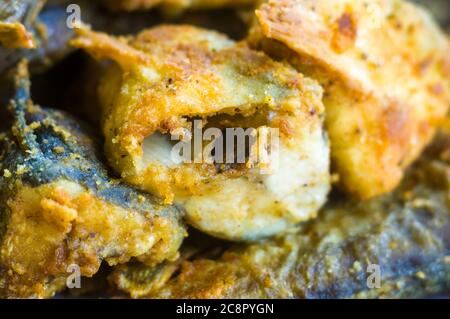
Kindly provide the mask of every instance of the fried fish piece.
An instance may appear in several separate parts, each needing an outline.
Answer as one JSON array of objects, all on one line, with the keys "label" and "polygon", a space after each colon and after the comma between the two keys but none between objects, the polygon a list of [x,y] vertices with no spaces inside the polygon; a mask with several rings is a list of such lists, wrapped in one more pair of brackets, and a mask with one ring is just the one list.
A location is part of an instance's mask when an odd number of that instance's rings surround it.
[{"label": "fried fish piece", "polygon": [[[102,105],[106,153],[112,166],[125,181],[165,198],[166,202],[174,201],[184,206],[188,222],[200,230],[225,239],[250,240],[279,233],[297,223],[314,217],[326,199],[330,187],[329,168],[329,148],[327,138],[322,128],[323,108],[321,101],[321,87],[314,81],[299,74],[292,68],[273,61],[262,53],[251,50],[243,43],[235,43],[221,34],[190,26],[163,25],[144,31],[135,37],[117,38],[83,28],[78,30],[79,35],[72,44],[86,50],[97,58],[114,60],[118,64],[109,68],[100,85],[100,101]],[[179,135],[190,144],[194,139],[195,119],[201,119],[206,129],[215,127],[224,131],[228,128],[254,128],[258,137],[275,128],[279,134],[279,143],[269,139],[267,146],[272,154],[279,158],[278,168],[275,160],[264,163],[246,158],[244,163],[219,164],[220,160],[206,161],[177,163],[173,158],[171,135]],[[219,131],[215,141],[222,143],[228,133]],[[204,149],[197,153],[194,145],[192,152],[193,157],[204,154]],[[245,146],[251,149],[255,144]],[[263,172],[264,164],[268,170]]]},{"label": "fried fish piece", "polygon": [[332,164],[340,176],[340,184],[348,192],[365,199],[393,190],[400,182],[404,169],[414,161],[432,138],[436,128],[447,114],[450,103],[450,48],[448,39],[435,24],[427,12],[412,4],[402,0],[271,0],[256,11],[257,24],[249,36],[249,41],[254,47],[261,48],[274,57],[287,60],[300,71],[318,80],[325,88],[324,101],[326,109],[326,124],[331,143]]},{"label": "fried fish piece", "polygon": [[183,211],[176,207],[165,206],[148,194],[137,191],[110,178],[103,164],[99,161],[98,150],[90,130],[84,127],[65,113],[39,107],[30,102],[28,89],[29,85],[24,64],[20,68],[17,91],[12,106],[15,117],[15,124],[11,131],[1,135],[0,214],[0,297],[48,297],[64,287],[72,265],[77,265],[82,276],[90,277],[97,272],[103,260],[112,266],[135,258],[150,266],[156,265],[166,260],[177,259],[178,249],[186,233],[182,219]]},{"label": "fried fish piece", "polygon": [[407,174],[400,188],[393,193],[363,202],[336,198],[330,201],[316,220],[304,225],[296,232],[277,238],[251,244],[235,244],[218,258],[200,257],[184,262],[174,270],[171,263],[149,276],[150,270],[142,265],[125,265],[114,275],[119,288],[135,297],[140,296],[150,298],[414,298],[450,292],[450,150],[450,134],[441,136]]},{"label": "fried fish piece", "polygon": [[[188,13],[169,19],[163,17],[157,12],[150,11],[137,13],[133,12],[111,12],[105,9],[98,1],[86,0],[79,0],[75,2],[70,0],[51,0],[47,1],[25,0],[13,0],[14,5],[8,5],[0,3],[0,20],[5,22],[4,30],[16,30],[22,38],[32,37],[34,43],[32,48],[7,48],[2,45],[2,37],[9,44],[16,42],[8,38],[13,35],[10,31],[2,36],[0,31],[0,74],[9,69],[13,68],[23,57],[30,61],[30,71],[35,74],[47,69],[73,52],[73,48],[67,44],[75,35],[70,25],[75,22],[76,15],[74,10],[78,7],[83,20],[97,30],[117,35],[135,33],[145,28],[168,21],[176,23],[188,23],[208,28],[217,29],[230,35],[234,38],[243,38],[246,33],[246,28],[240,17],[232,10],[209,11],[207,15],[197,11]],[[26,29],[26,33],[20,31]]]}]

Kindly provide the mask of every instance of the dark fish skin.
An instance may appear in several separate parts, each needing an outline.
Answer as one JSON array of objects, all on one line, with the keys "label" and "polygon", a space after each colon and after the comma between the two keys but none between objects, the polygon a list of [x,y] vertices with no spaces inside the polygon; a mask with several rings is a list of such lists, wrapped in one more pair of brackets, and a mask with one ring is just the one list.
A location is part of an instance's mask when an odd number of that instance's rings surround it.
[{"label": "dark fish skin", "polygon": [[[16,0],[18,8],[27,7],[27,11],[36,11],[30,18],[28,15],[19,15],[15,18],[20,22],[24,24],[28,31],[32,34],[36,44],[36,48],[32,49],[8,49],[0,47],[0,74],[16,65],[21,59],[26,58],[30,61],[31,68],[35,71],[40,71],[49,66],[54,62],[64,57],[73,50],[69,47],[68,42],[73,36],[73,30],[69,29],[66,23],[67,15],[65,6],[48,5],[41,11],[43,5],[42,1],[36,1]],[[0,7],[0,16],[2,12]]]},{"label": "dark fish skin", "polygon": [[[14,112],[17,122],[14,128],[16,141],[6,143],[6,156],[3,160],[3,169],[9,169],[13,172],[19,163],[34,168],[20,176],[22,181],[32,186],[36,186],[51,182],[62,177],[83,185],[101,198],[116,205],[144,212],[156,210],[157,198],[111,179],[104,164],[100,160],[101,156],[92,129],[63,112],[51,109],[43,109],[37,106],[29,107],[29,93],[25,83],[16,91]],[[165,216],[180,214],[176,209],[168,209],[160,212]],[[39,128],[30,131],[28,123],[43,123]],[[74,154],[79,154],[79,159],[74,161],[70,158]],[[64,151],[55,154],[54,149],[60,147]],[[142,195],[148,199],[144,202],[138,198]],[[0,176],[1,185],[5,185],[5,179]],[[26,151],[32,151],[32,155]]]},{"label": "dark fish skin", "polygon": [[150,25],[161,22],[161,18],[153,13],[117,14],[108,13],[101,6],[99,1],[85,0],[58,0],[54,1],[36,0],[9,0],[5,4],[0,3],[0,21],[22,23],[33,36],[37,47],[33,49],[11,49],[3,48],[0,44],[0,74],[13,67],[22,59],[26,58],[30,63],[30,68],[33,73],[44,71],[54,64],[75,50],[68,43],[74,36],[73,29],[69,28],[67,22],[73,20],[68,18],[73,12],[66,10],[71,3],[79,6],[81,17],[84,23],[91,24],[96,29],[118,34],[134,33]]},{"label": "dark fish skin", "polygon": [[[31,274],[28,279],[28,272],[20,273],[8,282],[6,274],[11,272],[8,258],[14,259],[14,256],[4,257],[4,246],[8,245],[7,236],[14,236],[9,228],[12,218],[11,201],[19,190],[26,187],[33,190],[62,180],[80,185],[95,200],[113,209],[118,208],[125,213],[124,222],[139,215],[144,216],[137,219],[137,223],[148,223],[155,232],[147,235],[156,237],[156,251],[153,255],[151,250],[136,255],[131,254],[128,258],[144,256],[148,263],[153,265],[175,256],[186,232],[182,219],[183,211],[177,207],[161,205],[153,196],[138,191],[115,180],[109,176],[106,168],[100,160],[99,149],[90,129],[63,112],[41,108],[32,104],[29,98],[29,81],[25,76],[19,79],[15,97],[12,103],[12,110],[15,122],[11,133],[2,134],[0,138],[0,290],[0,296],[26,297],[35,296],[32,288],[16,294],[11,287],[44,284],[50,286],[46,273]],[[98,252],[103,248],[93,241],[83,245],[88,246],[92,244],[96,250],[94,257],[100,260],[110,258],[120,260],[121,251],[128,255],[127,243],[114,249],[117,251]],[[48,274],[59,280],[58,287],[67,274],[58,272]],[[41,294],[36,292],[36,296],[48,296],[58,289],[51,287]],[[140,232],[142,225],[128,231]],[[68,253],[77,252],[77,247],[68,249]],[[91,276],[97,269],[86,274]],[[25,168],[19,173],[19,167]],[[134,233],[129,233],[130,239]],[[24,237],[24,241],[29,239]]]},{"label": "dark fish skin", "polygon": [[[234,245],[218,257],[198,256],[189,261],[183,261],[177,269],[173,269],[173,263],[159,270],[160,274],[135,264],[121,267],[110,276],[118,287],[133,297],[156,298],[414,298],[450,292],[450,134],[439,138],[426,154],[409,172],[401,187],[391,194],[365,202],[353,202],[336,195],[319,215],[318,219],[300,227],[297,232],[282,237],[245,245]],[[380,268],[380,288],[369,288],[368,283],[377,284],[371,277],[377,264]],[[149,278],[146,287],[143,278]],[[168,278],[161,282],[165,274]]]},{"label": "dark fish skin", "polygon": [[[66,12],[67,5],[74,3],[79,5],[82,13],[81,17],[84,22],[92,25],[94,29],[114,34],[131,34],[153,25],[168,21],[155,12],[115,13],[106,12],[97,1],[87,0],[57,0],[53,1],[35,0],[9,0],[0,5],[0,21],[15,21],[22,22],[33,34],[37,42],[37,49],[26,49],[8,50],[0,47],[0,74],[12,67],[22,58],[27,58],[31,63],[32,71],[41,71],[69,54],[73,50],[68,43],[74,36],[73,30],[69,29],[66,24],[69,13]],[[173,20],[171,22],[189,23],[219,30],[229,34],[233,38],[240,38],[245,35],[245,25],[234,14],[227,11],[219,11],[208,11],[208,15],[193,13],[188,14]],[[430,9],[444,28],[450,28],[450,14],[448,10],[448,0],[415,0],[415,2],[427,5],[431,4]],[[9,3],[14,3],[14,11],[12,5]]]},{"label": "dark fish skin", "polygon": [[[34,36],[37,43],[37,49],[19,49],[13,50],[0,47],[0,74],[9,69],[14,67],[19,60],[26,57],[30,62],[30,68],[33,73],[44,71],[75,50],[69,46],[69,42],[74,36],[73,30],[67,27],[67,21],[71,12],[67,12],[67,7],[70,3],[80,5],[81,18],[84,23],[91,25],[93,29],[117,35],[133,34],[147,28],[163,22],[182,23],[187,23],[219,30],[228,34],[233,38],[242,38],[245,34],[245,26],[233,10],[212,10],[205,14],[198,12],[193,12],[169,19],[165,18],[159,13],[154,11],[144,12],[126,12],[114,13],[106,11],[99,1],[87,0],[53,0],[48,1],[36,0],[13,0],[21,10],[14,11],[0,6],[0,21],[6,19],[23,22]],[[29,11],[33,11],[33,15],[24,15]]]}]

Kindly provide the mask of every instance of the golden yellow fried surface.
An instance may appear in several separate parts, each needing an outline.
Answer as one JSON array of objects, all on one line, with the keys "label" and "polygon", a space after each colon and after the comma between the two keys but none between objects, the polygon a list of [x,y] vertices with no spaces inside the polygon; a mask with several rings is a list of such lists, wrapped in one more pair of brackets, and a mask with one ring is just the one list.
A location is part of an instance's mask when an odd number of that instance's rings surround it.
[{"label": "golden yellow fried surface", "polygon": [[[106,150],[111,164],[127,182],[165,198],[166,202],[179,202],[186,209],[189,222],[198,228],[213,235],[230,239],[253,239],[278,233],[299,222],[314,217],[326,198],[329,188],[329,149],[327,139],[322,127],[323,107],[321,100],[321,87],[314,81],[304,77],[292,68],[272,60],[265,54],[251,50],[244,43],[236,43],[215,32],[188,26],[160,26],[140,33],[134,38],[120,39],[83,29],[79,30],[79,36],[73,43],[97,57],[111,59],[119,64],[109,69],[100,86],[100,98],[103,108],[103,131],[106,138]],[[258,164],[248,162],[241,165],[219,165],[209,162],[176,164],[172,159],[170,137],[183,129],[190,130],[183,138],[192,138],[192,118],[201,118],[207,126],[223,129],[232,127],[262,130],[270,128],[279,130],[278,167],[268,174],[260,173]]]},{"label": "golden yellow fried surface", "polygon": [[322,0],[271,0],[256,11],[258,24],[250,38],[250,42],[279,58],[287,59],[301,71],[318,80],[325,88],[324,103],[326,107],[326,123],[331,142],[333,164],[339,173],[342,187],[361,198],[367,198],[390,191],[397,186],[403,174],[403,170],[417,157],[433,136],[436,127],[447,113],[450,101],[450,71],[449,42],[427,13],[415,6],[402,0]]},{"label": "golden yellow fried surface", "polygon": [[184,236],[183,230],[175,228],[163,217],[148,218],[140,212],[130,210],[105,202],[74,182],[62,180],[37,187],[23,186],[18,182],[16,196],[6,201],[11,213],[0,249],[0,297],[49,297],[55,292],[65,287],[70,265],[75,264],[79,266],[81,276],[91,277],[97,272],[103,259],[111,266],[126,262],[134,257],[152,266],[166,259],[176,258],[178,247]]},{"label": "golden yellow fried surface", "polygon": [[[208,248],[181,260],[180,264],[168,263],[158,269],[150,269],[142,265],[131,264],[125,265],[114,271],[111,279],[117,287],[134,297],[155,298],[288,298],[408,298],[421,297],[447,291],[450,277],[450,266],[448,260],[450,238],[447,231],[450,225],[450,136],[442,134],[429,150],[408,172],[400,187],[394,192],[366,201],[361,201],[338,198],[331,199],[317,219],[302,225],[296,232],[255,243],[233,244],[231,248],[223,248],[216,243],[216,249]],[[378,265],[380,269],[380,287],[374,289],[369,286],[371,274],[370,265]],[[195,245],[201,247],[206,245],[206,238]],[[193,250],[190,246],[185,246],[186,254]],[[182,248],[181,256],[185,256]]]},{"label": "golden yellow fried surface", "polygon": [[32,34],[28,32],[23,24],[16,22],[0,22],[0,45],[10,49],[25,48],[29,49],[31,48],[35,48],[35,42]]}]

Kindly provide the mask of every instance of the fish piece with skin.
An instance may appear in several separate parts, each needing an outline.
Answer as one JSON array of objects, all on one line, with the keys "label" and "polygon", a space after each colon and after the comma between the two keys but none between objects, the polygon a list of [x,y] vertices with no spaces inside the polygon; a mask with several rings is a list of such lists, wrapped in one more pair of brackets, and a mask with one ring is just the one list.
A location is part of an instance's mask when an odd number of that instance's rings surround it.
[{"label": "fish piece with skin", "polygon": [[403,0],[330,0],[323,1],[301,0],[271,0],[256,11],[257,23],[250,33],[249,42],[253,47],[262,49],[274,57],[288,61],[303,73],[318,80],[325,88],[324,103],[326,110],[326,125],[331,143],[332,165],[339,174],[341,187],[355,196],[365,199],[393,190],[400,182],[404,169],[414,161],[433,137],[437,127],[444,119],[450,104],[450,72],[449,41],[426,11]]},{"label": "fish piece with skin", "polygon": [[[162,197],[168,202],[174,201],[184,206],[188,222],[200,230],[225,239],[250,240],[272,235],[284,231],[296,223],[313,218],[326,199],[330,187],[329,174],[329,148],[327,138],[322,128],[323,120],[322,89],[316,82],[301,75],[292,68],[273,61],[262,53],[251,50],[243,43],[235,43],[219,33],[189,26],[177,26],[163,25],[142,32],[135,37],[117,38],[83,28],[78,29],[79,36],[71,43],[100,59],[109,59],[118,63],[108,69],[99,89],[103,115],[102,125],[105,138],[105,148],[111,165],[125,181]],[[223,129],[231,127],[253,128],[257,129],[272,128],[279,130],[279,167],[270,174],[262,174],[256,166],[241,165],[218,167],[213,163],[173,163],[171,155],[170,135],[183,128],[192,131],[191,123],[196,117],[208,122],[207,126]]]},{"label": "fish piece with skin", "polygon": [[0,297],[49,297],[65,287],[67,278],[74,270],[71,265],[78,265],[81,276],[92,277],[98,270],[103,260],[113,266],[135,258],[152,267],[166,260],[175,260],[178,256],[178,249],[187,233],[182,220],[183,211],[178,208],[164,205],[154,197],[126,186],[108,177],[106,168],[99,160],[98,148],[90,130],[64,113],[35,106],[29,99],[27,74],[22,63],[17,92],[12,104],[15,121],[13,128],[1,135],[0,144],[1,165],[0,188]]},{"label": "fish piece with skin", "polygon": [[[2,36],[0,32],[0,73],[13,68],[23,58],[30,60],[30,73],[35,74],[47,70],[56,63],[73,52],[74,48],[69,46],[68,41],[74,37],[73,29],[68,27],[68,22],[73,23],[73,13],[67,13],[67,8],[74,9],[68,5],[76,4],[80,9],[83,20],[97,30],[117,35],[134,33],[152,25],[160,24],[167,20],[156,12],[152,11],[136,13],[132,12],[112,12],[105,10],[100,1],[84,0],[79,0],[74,3],[70,0],[53,0],[49,1],[35,0],[13,0],[17,9],[11,11],[12,5],[0,2],[0,20],[6,23],[5,28],[19,31],[19,35],[11,34],[25,40],[29,36],[33,38],[34,49],[18,48],[14,49],[5,47],[1,44]],[[212,11],[205,15],[197,11],[184,14],[176,18],[177,23],[187,23],[213,29],[217,29],[230,35],[234,38],[242,38],[246,33],[245,27],[240,18],[232,10],[225,12]],[[20,42],[10,40],[10,31],[3,36],[4,42],[11,44]],[[27,34],[21,31],[26,30]]]},{"label": "fish piece with skin", "polygon": [[133,264],[123,265],[111,275],[118,288],[134,297],[157,298],[308,298],[421,298],[433,295],[446,294],[450,288],[450,264],[448,258],[450,251],[450,237],[448,231],[450,223],[450,135],[442,133],[422,158],[410,169],[400,187],[394,192],[364,202],[339,198],[332,198],[316,219],[303,225],[295,232],[276,238],[249,244],[234,244],[218,256],[199,256],[184,261],[175,268],[172,262],[153,272],[143,265]]}]

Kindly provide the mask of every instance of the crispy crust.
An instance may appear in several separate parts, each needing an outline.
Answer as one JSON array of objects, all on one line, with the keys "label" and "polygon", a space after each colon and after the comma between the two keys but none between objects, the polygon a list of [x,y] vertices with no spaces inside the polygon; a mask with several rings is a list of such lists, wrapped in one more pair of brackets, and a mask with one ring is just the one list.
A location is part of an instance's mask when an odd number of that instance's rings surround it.
[{"label": "crispy crust", "polygon": [[21,23],[16,22],[12,23],[6,22],[0,22],[0,44],[9,49],[15,49],[22,48],[31,49],[36,47],[36,44],[33,35],[27,31],[25,26]]},{"label": "crispy crust", "polygon": [[65,286],[69,266],[75,264],[79,266],[81,276],[92,277],[98,270],[103,260],[109,264],[114,265],[129,261],[134,256],[143,261],[147,260],[150,264],[167,254],[176,257],[176,252],[169,252],[163,243],[170,243],[178,234],[172,234],[170,224],[162,217],[147,219],[140,212],[129,210],[102,200],[73,182],[62,180],[34,188],[18,184],[15,195],[7,201],[11,216],[0,249],[0,295],[4,297],[48,297]]},{"label": "crispy crust", "polygon": [[[272,60],[263,54],[249,49],[243,44],[235,44],[222,35],[190,26],[160,26],[140,33],[136,38],[116,38],[82,28],[78,30],[79,37],[72,42],[73,45],[84,49],[99,59],[111,59],[117,62],[121,69],[111,67],[100,87],[100,97],[103,107],[103,130],[106,137],[106,151],[111,157],[110,163],[127,181],[140,185],[149,179],[135,177],[142,166],[140,158],[144,155],[142,147],[145,138],[156,132],[169,133],[187,125],[185,118],[197,116],[204,117],[220,113],[230,115],[240,114],[245,116],[253,113],[258,105],[267,105],[271,110],[280,112],[280,116],[272,121],[286,136],[290,136],[289,125],[301,127],[301,123],[289,123],[285,118],[291,115],[297,117],[307,125],[316,122],[324,110],[320,102],[321,90],[315,82]],[[247,97],[232,91],[227,86],[227,75],[224,71],[237,73],[232,75],[248,81],[250,77],[261,78],[261,82],[267,85],[274,84],[277,96],[264,92],[267,98],[262,97],[257,88],[251,87]],[[173,195],[161,188],[162,193],[169,201],[173,200]],[[170,179],[174,183],[180,179],[189,184],[185,175]],[[237,97],[237,103],[231,98]],[[305,117],[299,113],[311,115]],[[149,186],[150,191],[157,191]],[[273,78],[267,81],[264,77]]]},{"label": "crispy crust", "polygon": [[331,141],[333,162],[340,176],[341,187],[361,198],[368,198],[393,190],[403,175],[403,170],[418,156],[434,135],[435,127],[445,118],[450,102],[450,75],[449,42],[427,14],[413,5],[400,0],[345,1],[273,0],[264,5],[256,11],[258,24],[249,40],[256,46],[260,46],[277,57],[287,59],[303,72],[319,80],[326,90],[324,101],[327,111],[327,126]]},{"label": "crispy crust", "polygon": [[[236,43],[215,32],[189,26],[162,25],[145,31],[132,38],[116,38],[81,28],[73,44],[86,50],[98,58],[110,58],[118,64],[109,68],[100,86],[100,99],[103,111],[103,131],[106,138],[105,148],[112,166],[127,182],[164,198],[167,203],[175,202],[185,206],[189,223],[201,230],[222,238],[245,240],[268,236],[282,231],[296,223],[315,217],[318,210],[325,201],[329,188],[329,147],[323,129],[323,106],[321,102],[321,87],[314,81],[301,75],[293,68],[273,60],[263,53],[252,50],[244,43]],[[279,129],[280,170],[269,174],[260,174],[258,165],[249,162],[222,169],[214,163],[174,163],[171,158],[170,134],[176,135],[184,128],[188,129],[187,138],[192,132],[192,118],[199,118],[212,127],[224,129],[230,127],[264,129]]]},{"label": "crispy crust", "polygon": [[16,95],[12,103],[15,122],[11,130],[0,136],[0,291],[0,297],[48,297],[63,287],[68,276],[68,266],[75,264],[80,267],[80,275],[90,277],[97,272],[103,260],[112,265],[127,262],[133,257],[151,266],[177,257],[178,249],[186,234],[182,219],[182,211],[174,207],[164,206],[152,196],[138,191],[109,177],[106,168],[99,160],[97,145],[90,129],[64,113],[42,109],[29,101],[28,80],[26,66],[21,64],[18,71]]},{"label": "crispy crust", "polygon": [[[124,73],[120,75],[113,71],[110,77],[106,76],[105,82],[111,80],[111,85],[104,84],[100,92],[105,111],[105,117],[114,119],[117,123],[108,123],[104,133],[110,135],[112,131],[118,131],[117,140],[125,140],[129,144],[140,144],[144,138],[158,130],[166,132],[181,125],[176,117],[214,114],[220,110],[232,115],[237,112],[232,109],[223,110],[227,102],[219,100],[224,94],[224,87],[219,74],[214,74],[214,66],[234,61],[242,63],[237,71],[247,76],[258,76],[270,72],[289,90],[299,90],[298,94],[308,95],[307,88],[313,86],[314,82],[271,60],[263,54],[250,50],[243,44],[235,45],[223,35],[189,26],[160,26],[140,33],[136,38],[116,38],[97,32],[92,32],[85,28],[77,29],[79,37],[72,41],[73,45],[84,49],[99,59],[112,59],[120,65]],[[143,83],[157,80],[161,83],[143,92],[120,94],[114,85],[121,85],[127,81],[127,76],[133,72],[134,79]],[[171,98],[177,90],[188,89],[194,82],[194,87],[190,88],[193,101],[185,102]],[[313,108],[318,112],[322,112],[322,107],[315,99],[305,105],[304,109]],[[310,92],[311,98],[320,97],[320,87]],[[144,67],[153,67],[158,73],[146,75]],[[288,106],[288,100],[277,108],[286,107],[285,111],[293,111],[294,106]],[[180,88],[168,85],[176,82]],[[195,88],[200,87],[202,91],[196,93]],[[181,87],[183,82],[187,82],[186,88]],[[155,75],[154,79],[145,77]],[[114,116],[116,112],[123,116]],[[129,95],[133,98],[126,100]]]},{"label": "crispy crust", "polygon": [[32,28],[38,14],[46,1],[44,0],[5,0],[0,3],[0,46],[9,49],[35,49],[37,45]]},{"label": "crispy crust", "polygon": [[[184,260],[175,270],[173,263],[152,273],[146,266],[126,265],[113,275],[119,288],[135,297],[158,298],[366,298],[412,298],[447,292],[450,288],[450,237],[447,230],[450,225],[450,135],[442,135],[408,173],[400,188],[393,193],[363,202],[344,200],[335,198],[329,202],[317,219],[290,234],[281,237],[250,244],[235,244],[217,256],[197,256],[189,260]],[[369,288],[374,267],[369,271],[368,265],[379,265],[380,287]],[[143,283],[140,279],[145,278],[149,279]],[[169,273],[172,278],[163,277]]]}]

